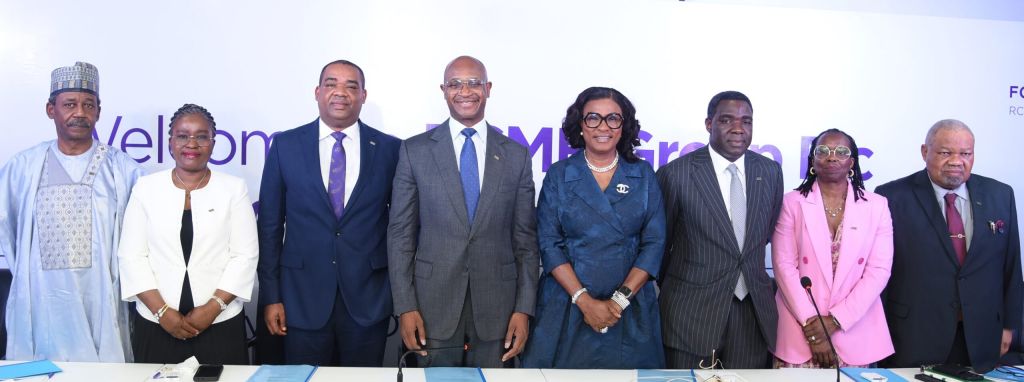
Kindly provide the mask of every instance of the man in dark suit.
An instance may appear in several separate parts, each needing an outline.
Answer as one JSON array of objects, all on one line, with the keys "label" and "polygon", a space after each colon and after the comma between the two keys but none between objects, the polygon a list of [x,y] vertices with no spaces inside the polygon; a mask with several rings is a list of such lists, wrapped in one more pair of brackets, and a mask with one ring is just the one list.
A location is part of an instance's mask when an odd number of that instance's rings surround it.
[{"label": "man in dark suit", "polygon": [[351,62],[340,60],[324,66],[315,93],[321,117],[309,124],[277,134],[266,159],[262,179],[258,222],[260,253],[259,274],[260,300],[270,334],[284,336],[285,362],[292,364],[381,367],[392,304],[387,270],[386,233],[392,182],[401,141],[359,122],[359,114],[366,97],[365,78],[361,69]]},{"label": "man in dark suit", "polygon": [[709,104],[705,126],[710,135],[709,145],[674,160],[656,172],[664,197],[668,237],[662,271],[660,300],[666,360],[668,368],[690,368],[709,367],[719,361],[725,368],[746,369],[770,367],[776,336],[777,312],[774,297],[774,284],[765,271],[766,245],[771,237],[782,204],[783,180],[780,166],[775,162],[749,150],[752,134],[752,107],[749,99],[740,92],[728,91],[715,95]]},{"label": "man in dark suit", "polygon": [[455,59],[446,67],[442,89],[452,118],[434,129],[410,138],[403,143],[395,176],[388,240],[388,251],[395,311],[400,317],[400,329],[405,346],[409,348],[457,346],[470,343],[469,351],[448,350],[432,351],[420,360],[420,366],[453,366],[498,367],[522,351],[528,335],[528,318],[534,311],[539,268],[531,159],[525,147],[509,139],[484,121],[485,105],[492,85],[482,63],[475,58],[464,56]]},{"label": "man in dark suit", "polygon": [[882,298],[895,350],[894,354],[882,363],[888,367],[916,367],[923,364],[952,363],[971,366],[980,371],[991,370],[1001,355],[1007,352],[1015,330],[1021,329],[1024,282],[1021,275],[1020,248],[1014,193],[1009,185],[970,172],[974,161],[974,135],[965,124],[956,120],[942,120],[932,125],[920,150],[927,169],[877,187],[876,192],[888,198],[894,229],[894,251],[892,273]]}]

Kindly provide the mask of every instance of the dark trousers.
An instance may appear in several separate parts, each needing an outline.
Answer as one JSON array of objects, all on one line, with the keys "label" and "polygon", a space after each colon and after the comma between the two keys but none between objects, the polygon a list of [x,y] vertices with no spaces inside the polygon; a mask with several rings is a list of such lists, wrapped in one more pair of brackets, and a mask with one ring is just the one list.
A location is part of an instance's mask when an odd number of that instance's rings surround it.
[{"label": "dark trousers", "polygon": [[727,322],[719,347],[711,354],[692,354],[683,350],[665,347],[667,366],[671,369],[691,369],[710,368],[714,362],[716,368],[739,369],[757,369],[772,368],[772,356],[759,328],[752,300],[749,296],[741,301],[733,296]]},{"label": "dark trousers", "polygon": [[954,338],[953,344],[948,355],[945,364],[956,364],[966,366],[972,365],[971,363],[967,347],[964,330],[963,322],[961,321],[957,323],[956,332]]},{"label": "dark trousers", "polygon": [[446,339],[430,338],[430,332],[427,333],[427,347],[459,347],[467,343],[471,345],[468,351],[464,351],[460,348],[430,351],[425,357],[417,355],[418,363],[421,367],[467,367],[500,368],[504,367],[501,358],[506,351],[504,347],[504,338],[491,341],[484,341],[480,339],[476,330],[473,318],[472,300],[468,289],[459,322],[454,334]]},{"label": "dark trousers", "polygon": [[301,329],[290,325],[284,339],[285,362],[289,364],[304,364],[320,366],[381,367],[387,338],[387,332],[389,320],[385,319],[368,327],[360,325],[351,317],[339,291],[337,291],[334,306],[330,317],[324,327],[312,330]]},{"label": "dark trousers", "polygon": [[131,341],[136,363],[178,364],[194,355],[201,364],[217,364],[248,365],[248,350],[246,346],[244,316],[244,311],[225,321],[211,325],[199,335],[191,339],[181,340],[174,338],[159,325],[144,318],[133,308],[133,331]]}]

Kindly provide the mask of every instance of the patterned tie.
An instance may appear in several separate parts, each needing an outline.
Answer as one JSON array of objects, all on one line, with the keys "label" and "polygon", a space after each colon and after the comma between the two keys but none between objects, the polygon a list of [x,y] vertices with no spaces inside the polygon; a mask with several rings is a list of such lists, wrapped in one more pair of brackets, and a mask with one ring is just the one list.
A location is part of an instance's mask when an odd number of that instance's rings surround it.
[{"label": "patterned tie", "polygon": [[460,170],[462,186],[468,214],[468,220],[471,225],[473,222],[480,194],[480,186],[477,157],[476,153],[475,144],[471,138],[476,132],[473,128],[465,128],[461,132],[465,137],[465,141],[460,153]]},{"label": "patterned tie", "polygon": [[335,132],[331,134],[336,140],[332,150],[329,176],[328,187],[328,192],[335,216],[339,221],[344,211],[346,164],[345,151],[341,141],[347,136],[341,132]]},{"label": "patterned tie", "polygon": [[[746,208],[746,200],[741,179],[739,175],[737,166],[732,162],[726,169],[731,173],[730,200],[731,220],[735,236],[742,255],[745,238]],[[741,272],[736,286],[734,290],[734,294],[738,299],[742,300],[747,296],[748,292],[742,272]]]},{"label": "patterned tie", "polygon": [[957,195],[951,192],[945,195],[945,205],[948,228],[953,247],[956,253],[959,264],[963,266],[967,250],[965,231],[963,220],[961,215],[957,209],[955,203]]}]

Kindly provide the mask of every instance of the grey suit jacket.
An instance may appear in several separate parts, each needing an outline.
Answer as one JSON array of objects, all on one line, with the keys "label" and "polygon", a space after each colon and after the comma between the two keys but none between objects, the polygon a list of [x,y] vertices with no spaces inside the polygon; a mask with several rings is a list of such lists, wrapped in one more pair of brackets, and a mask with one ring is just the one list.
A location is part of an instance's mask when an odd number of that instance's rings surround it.
[{"label": "grey suit jacket", "polygon": [[771,237],[781,208],[783,191],[783,179],[780,166],[775,162],[749,150],[744,157],[747,211],[746,236],[742,251],[738,246],[711,161],[709,147],[705,146],[671,162],[656,172],[664,197],[668,238],[663,263],[660,298],[663,330],[663,341],[666,346],[700,356],[710,356],[713,349],[719,348],[738,278],[742,272],[754,305],[760,330],[770,350],[775,348],[777,313],[774,298],[774,283],[765,270],[766,245]]},{"label": "grey suit jacket", "polygon": [[518,311],[533,316],[539,270],[532,165],[527,149],[506,137],[489,124],[486,133],[485,165],[480,197],[473,225],[469,224],[452,137],[447,121],[434,129],[410,138],[402,143],[394,181],[388,239],[389,268],[396,315],[417,309],[422,314],[427,338],[446,339],[453,335],[458,323],[468,288],[471,296],[475,326],[482,340],[497,340],[505,336],[511,314]]}]

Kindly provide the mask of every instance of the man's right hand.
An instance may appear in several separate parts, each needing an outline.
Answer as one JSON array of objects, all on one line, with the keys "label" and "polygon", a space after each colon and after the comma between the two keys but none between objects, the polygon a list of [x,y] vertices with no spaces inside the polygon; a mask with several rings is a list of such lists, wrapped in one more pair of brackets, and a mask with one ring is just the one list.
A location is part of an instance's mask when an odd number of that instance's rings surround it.
[{"label": "man's right hand", "polygon": [[[414,350],[419,349],[426,344],[426,339],[424,325],[422,318],[418,310],[413,310],[401,314],[399,320],[400,330],[403,341],[407,349]],[[425,356],[427,352],[420,352],[420,356]]]},{"label": "man's right hand", "polygon": [[273,304],[270,304],[265,307],[264,316],[268,330],[273,335],[283,336],[287,334],[285,311],[282,303],[277,303]]}]

